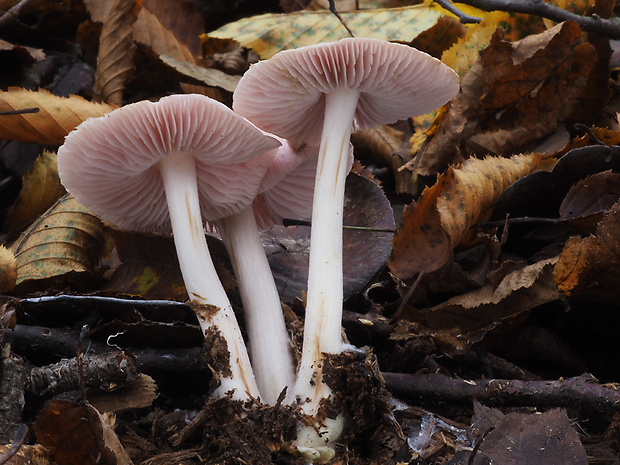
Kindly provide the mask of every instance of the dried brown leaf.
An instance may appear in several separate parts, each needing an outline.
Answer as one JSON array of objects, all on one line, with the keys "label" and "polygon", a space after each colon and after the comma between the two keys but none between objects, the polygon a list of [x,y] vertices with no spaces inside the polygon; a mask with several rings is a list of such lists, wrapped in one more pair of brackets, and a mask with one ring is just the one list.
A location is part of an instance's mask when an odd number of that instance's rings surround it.
[{"label": "dried brown leaf", "polygon": [[22,180],[22,188],[18,197],[9,212],[7,220],[4,227],[9,230],[15,230],[28,225],[54,204],[65,192],[58,175],[56,156],[55,152],[44,151],[35,161],[31,169]]},{"label": "dried brown leaf", "polygon": [[597,214],[611,209],[616,202],[620,199],[620,174],[609,170],[589,176],[576,184],[570,189],[560,206],[559,213],[561,219],[565,219],[581,217]]},{"label": "dried brown leaf", "polygon": [[44,51],[40,49],[14,44],[0,39],[0,51],[14,51],[24,53],[33,61],[40,61],[44,59],[46,55]]},{"label": "dried brown leaf", "polygon": [[91,274],[98,260],[100,250],[104,241],[103,226],[98,218],[89,212],[70,195],[66,195],[40,217],[19,239],[12,247],[17,261],[17,287],[21,290],[36,288],[39,280],[45,280],[42,285],[50,286],[50,279],[68,285],[77,275],[81,277],[81,285],[85,285],[85,278]]},{"label": "dried brown leaf", "polygon": [[148,46],[158,55],[166,55],[177,60],[198,64],[198,58],[201,54],[200,35],[205,33],[200,15],[194,9],[191,3],[185,0],[172,2],[160,0],[144,0],[142,8],[134,25],[134,37],[137,42]]},{"label": "dried brown leaf", "polygon": [[115,109],[110,105],[90,102],[81,97],[75,95],[65,98],[56,96],[45,90],[32,91],[18,88],[11,88],[6,91],[0,92],[0,112],[12,111],[27,108],[38,108],[39,112],[33,113],[5,116],[0,116],[0,138],[51,145],[61,145],[64,141],[65,136],[78,125],[89,117],[99,117]]},{"label": "dried brown leaf", "polygon": [[241,76],[231,76],[217,69],[209,68],[205,68],[186,61],[180,61],[166,55],[160,55],[160,60],[167,65],[173,68],[182,74],[194,80],[200,81],[204,84],[211,87],[218,87],[230,92],[234,92]]},{"label": "dried brown leaf", "polygon": [[[50,459],[52,452],[51,450],[39,444],[31,445],[24,444],[20,447],[18,452],[5,464],[8,465],[52,465]],[[5,445],[0,445],[0,454],[10,453],[11,444],[7,444]]]},{"label": "dried brown leaf", "polygon": [[53,450],[52,459],[55,463],[61,463],[67,465],[95,465],[100,463],[122,465],[131,465],[132,461],[124,449],[114,431],[114,417],[109,415],[102,415],[89,403],[80,404],[62,400],[57,400],[49,403],[40,413],[34,425],[34,429],[38,443]]},{"label": "dried brown leaf", "polygon": [[561,121],[567,117],[580,94],[596,61],[596,51],[592,45],[581,42],[581,31],[574,22],[565,22],[545,32],[514,42],[505,41],[499,31],[494,34],[488,47],[480,52],[480,58],[463,77],[460,94],[450,103],[449,109],[442,119],[440,129],[418,152],[409,166],[421,175],[434,175],[456,161],[477,154],[491,154],[507,155],[521,151],[527,144],[532,143],[553,132]]},{"label": "dried brown leaf", "polygon": [[395,185],[395,189],[397,193],[408,193],[411,185],[411,174],[404,170],[400,170],[401,166],[411,158],[409,152],[409,145],[403,141],[404,136],[403,132],[388,125],[382,125],[375,128],[361,130],[353,134],[351,140],[355,147],[356,156],[364,160],[381,167],[388,167],[394,179]]},{"label": "dried brown leaf", "polygon": [[403,212],[402,222],[393,239],[393,249],[390,261],[390,270],[401,279],[407,279],[419,273],[433,271],[444,264],[453,248],[458,244],[472,225],[480,221],[504,190],[518,179],[536,170],[548,168],[539,154],[514,155],[512,158],[490,157],[483,159],[468,159],[459,167],[452,167],[445,173],[439,176],[436,184],[423,192],[421,198]]},{"label": "dried brown leaf", "polygon": [[94,88],[93,87],[94,100],[109,103],[120,107],[123,102],[123,92],[125,85],[132,73],[134,65],[135,44],[133,38],[133,25],[136,20],[135,0],[116,0],[112,5],[110,11],[103,24],[100,39]]},{"label": "dried brown leaf", "polygon": [[616,203],[606,216],[599,223],[596,234],[584,238],[578,237],[573,237],[565,244],[554,272],[555,278],[558,288],[563,294],[573,297],[596,297],[599,301],[620,302],[618,291],[620,284],[620,241],[617,233],[620,228],[620,203]]},{"label": "dried brown leaf", "polygon": [[498,285],[487,284],[481,288],[450,299],[434,307],[415,314],[415,321],[421,321],[428,327],[433,329],[448,328],[459,328],[461,332],[475,332],[487,328],[491,329],[496,323],[548,302],[560,299],[561,295],[555,285],[553,277],[553,268],[559,257],[553,257],[515,270],[505,275]]}]

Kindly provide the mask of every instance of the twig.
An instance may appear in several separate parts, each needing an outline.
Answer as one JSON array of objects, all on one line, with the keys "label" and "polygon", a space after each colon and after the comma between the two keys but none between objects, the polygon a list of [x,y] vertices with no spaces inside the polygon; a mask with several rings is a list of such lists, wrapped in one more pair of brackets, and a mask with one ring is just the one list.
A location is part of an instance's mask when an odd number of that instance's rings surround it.
[{"label": "twig", "polygon": [[482,18],[471,16],[461,11],[448,0],[435,0],[435,2],[448,11],[452,13],[457,16],[462,24],[471,24],[480,23],[482,20]]},{"label": "twig", "polygon": [[354,34],[346,24],[343,19],[338,12],[335,5],[335,0],[329,0],[329,11],[336,16],[336,17],[347,31],[351,37],[354,37]]},{"label": "twig", "polygon": [[24,424],[20,424],[16,432],[12,443],[7,451],[0,455],[0,465],[6,464],[13,456],[18,453],[27,438],[29,434],[29,428]]},{"label": "twig", "polygon": [[551,381],[527,381],[500,379],[467,380],[451,378],[441,374],[408,374],[383,372],[383,375],[388,389],[398,396],[423,402],[435,402],[463,404],[471,404],[472,398],[488,405],[580,408],[585,413],[607,414],[620,411],[620,391],[614,386],[601,385],[589,374],[571,378]]},{"label": "twig", "polygon": [[78,339],[77,354],[76,359],[77,373],[79,384],[79,388],[81,396],[82,401],[85,405],[87,401],[86,390],[86,385],[83,359],[84,357],[83,344],[89,329],[87,325],[83,325],[80,335]]},{"label": "twig", "polygon": [[616,19],[604,19],[596,15],[588,16],[582,16],[562,9],[542,0],[459,0],[460,3],[466,4],[484,11],[502,11],[514,13],[522,13],[538,16],[558,22],[569,21],[573,21],[577,23],[583,31],[590,32],[594,32],[615,39],[620,39],[620,20]]},{"label": "twig", "polygon": [[22,0],[12,7],[0,17],[0,30],[12,21],[16,20],[18,16],[21,12],[28,4],[33,2],[33,0]]},{"label": "twig", "polygon": [[31,113],[37,113],[41,110],[37,107],[31,107],[33,108],[28,108],[13,110],[0,112],[0,116],[8,116],[24,114]]}]

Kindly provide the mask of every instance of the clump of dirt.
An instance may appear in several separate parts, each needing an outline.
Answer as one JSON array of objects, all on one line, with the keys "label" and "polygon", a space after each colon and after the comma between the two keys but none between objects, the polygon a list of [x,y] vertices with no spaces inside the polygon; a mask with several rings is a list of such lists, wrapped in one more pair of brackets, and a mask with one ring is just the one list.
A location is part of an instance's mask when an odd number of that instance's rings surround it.
[{"label": "clump of dirt", "polygon": [[336,456],[342,459],[346,456],[346,463],[376,465],[397,463],[401,459],[406,447],[404,436],[401,429],[392,412],[392,400],[380,372],[375,356],[369,351],[352,351],[327,355],[324,378],[334,393],[329,409],[343,414],[348,420],[347,428],[339,441],[341,445]]}]

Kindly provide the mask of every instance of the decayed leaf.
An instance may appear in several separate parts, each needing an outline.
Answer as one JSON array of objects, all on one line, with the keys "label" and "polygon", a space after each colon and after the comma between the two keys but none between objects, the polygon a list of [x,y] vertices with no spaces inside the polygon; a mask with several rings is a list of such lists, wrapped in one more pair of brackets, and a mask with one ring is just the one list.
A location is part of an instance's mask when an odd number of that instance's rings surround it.
[{"label": "decayed leaf", "polygon": [[566,243],[554,271],[555,279],[559,290],[567,296],[578,297],[584,297],[595,296],[600,301],[620,302],[618,291],[620,284],[620,240],[617,233],[620,227],[620,203],[616,203],[607,215],[599,223],[596,234],[585,238],[573,237]]},{"label": "decayed leaf", "polygon": [[199,36],[204,33],[203,24],[200,16],[194,9],[190,3],[184,0],[172,2],[159,0],[145,0],[134,26],[134,37],[137,42],[148,46],[158,55],[167,55],[174,59],[197,64],[201,49]]},{"label": "decayed leaf", "polygon": [[22,188],[18,197],[10,211],[5,226],[9,230],[15,230],[28,225],[54,204],[65,192],[58,175],[56,156],[55,152],[44,151],[35,162],[30,170],[22,180]]},{"label": "decayed leaf", "polygon": [[433,271],[445,263],[451,251],[459,242],[471,226],[482,219],[482,215],[489,209],[505,189],[518,179],[539,169],[550,169],[539,154],[514,155],[512,158],[490,157],[483,159],[468,159],[458,168],[451,167],[446,173],[439,176],[436,184],[423,192],[421,198],[403,212],[401,224],[392,241],[393,249],[390,261],[390,270],[401,279],[407,279],[421,272]]},{"label": "decayed leaf", "polygon": [[455,18],[448,16],[441,16],[433,26],[422,32],[410,42],[410,45],[417,49],[425,52],[436,58],[441,58],[443,53],[452,47],[461,38],[465,35],[468,29]]},{"label": "decayed leaf", "polygon": [[175,69],[182,74],[196,80],[200,81],[206,85],[212,87],[219,87],[230,92],[234,92],[241,76],[231,76],[217,69],[209,68],[205,68],[186,61],[180,61],[166,55],[160,55],[160,60]]},{"label": "decayed leaf", "polygon": [[13,253],[0,244],[0,293],[6,293],[12,290],[15,286],[17,278],[17,263],[13,254]]},{"label": "decayed leaf", "polygon": [[64,141],[65,136],[78,125],[89,117],[99,117],[111,111],[116,107],[110,105],[90,102],[81,97],[75,95],[65,98],[56,96],[45,90],[32,91],[11,87],[8,91],[0,92],[0,112],[12,111],[27,108],[38,108],[39,112],[18,115],[0,116],[0,138],[51,145],[61,145]]},{"label": "decayed leaf", "polygon": [[[378,269],[383,266],[390,252],[390,241],[394,224],[394,218],[389,202],[380,188],[373,182],[361,176],[352,173],[347,177],[343,221],[344,225],[356,227],[361,229],[343,229],[343,247],[344,293],[345,299],[360,292],[372,278]],[[310,228],[306,226],[275,226],[263,233],[263,238],[274,277],[283,301],[289,303],[300,297],[306,289],[307,281],[310,234]]]},{"label": "decayed leaf", "polygon": [[92,272],[104,240],[102,223],[98,218],[89,212],[70,195],[66,195],[39,218],[20,238],[12,247],[17,261],[17,285],[26,288],[37,287],[33,281],[54,278],[62,282],[70,282],[75,275],[86,276]]},{"label": "decayed leaf", "polygon": [[588,77],[596,60],[596,53],[593,46],[581,42],[581,31],[574,22],[565,22],[543,33],[525,38],[517,42],[504,41],[498,31],[494,34],[489,46],[480,52],[480,58],[462,79],[461,92],[451,103],[448,111],[441,121],[441,128],[418,152],[409,165],[422,175],[434,175],[449,165],[474,154],[490,154],[506,155],[519,152],[521,148],[553,132],[560,121],[568,116]]},{"label": "decayed leaf", "polygon": [[475,414],[471,430],[477,432],[475,443],[481,443],[480,449],[475,453],[479,459],[471,463],[492,463],[505,464],[509,463],[538,464],[553,464],[588,465],[588,455],[565,410],[557,408],[540,413],[533,413],[513,412],[505,414],[499,410],[489,408],[475,402]]},{"label": "decayed leaf", "polygon": [[[244,47],[251,48],[265,60],[280,51],[323,42],[335,41],[349,36],[348,32],[331,12],[323,10],[321,11],[307,11],[285,14],[267,14],[242,19],[224,26],[208,34],[213,37],[232,38],[240,42]],[[411,40],[421,32],[434,25],[442,13],[419,5],[409,7],[346,12],[339,13],[343,20],[357,37],[367,37],[385,40]]]},{"label": "decayed leaf", "polygon": [[[31,445],[24,444],[20,447],[18,452],[5,464],[8,465],[51,465],[50,458],[52,454],[51,450],[39,444]],[[4,445],[0,445],[0,454],[5,454],[10,452],[11,444]]]},{"label": "decayed leaf", "polygon": [[34,429],[38,443],[51,449],[53,462],[68,465],[94,465],[102,463],[106,464],[127,465],[133,464],[131,460],[121,444],[114,430],[114,416],[100,414],[93,406],[87,403],[81,404],[63,400],[49,402],[39,415],[34,425]]},{"label": "decayed leaf", "polygon": [[498,285],[488,284],[480,288],[450,299],[434,307],[415,314],[415,321],[422,321],[428,328],[437,329],[458,328],[462,333],[474,332],[493,327],[497,322],[514,316],[548,302],[560,299],[561,295],[555,285],[553,277],[553,268],[558,259],[557,257],[537,262],[506,274]]},{"label": "decayed leaf", "polygon": [[13,44],[9,42],[0,39],[0,51],[7,51],[12,50],[22,52],[28,55],[29,58],[33,61],[39,61],[45,59],[45,54],[43,50],[25,46]]},{"label": "decayed leaf", "polygon": [[465,36],[458,40],[456,44],[442,54],[441,58],[444,63],[454,69],[461,78],[471,69],[478,59],[480,50],[484,49],[489,43],[498,26],[493,21],[489,21],[486,17],[482,23],[471,27],[467,29]]},{"label": "decayed leaf", "polygon": [[132,72],[134,64],[133,60],[135,51],[135,44],[133,40],[133,25],[136,19],[135,12],[135,0],[115,0],[103,25],[100,38],[94,88],[93,86],[94,100],[109,103],[120,107],[123,102],[123,89]]},{"label": "decayed leaf", "polygon": [[103,23],[109,15],[113,7],[113,5],[116,0],[82,0],[92,20],[96,22]]},{"label": "decayed leaf", "polygon": [[352,135],[351,140],[355,147],[356,155],[363,160],[381,167],[385,166],[389,168],[395,183],[395,189],[397,193],[408,193],[409,186],[412,186],[411,179],[411,174],[405,170],[399,168],[411,158],[408,145],[403,140],[404,135],[403,132],[388,125],[383,125],[376,128],[367,129],[358,131]]},{"label": "decayed leaf", "polygon": [[582,180],[571,188],[562,202],[559,209],[560,218],[565,219],[574,218],[597,214],[611,209],[620,199],[620,174],[608,170],[604,172],[592,175]]}]

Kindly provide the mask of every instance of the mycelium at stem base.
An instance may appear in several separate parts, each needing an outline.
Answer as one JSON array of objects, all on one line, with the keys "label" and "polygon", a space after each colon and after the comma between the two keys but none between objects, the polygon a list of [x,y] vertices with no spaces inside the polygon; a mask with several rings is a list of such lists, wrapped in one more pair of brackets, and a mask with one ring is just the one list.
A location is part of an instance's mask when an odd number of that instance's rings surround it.
[{"label": "mycelium at stem base", "polygon": [[169,155],[160,160],[158,164],[164,184],[176,249],[184,282],[191,301],[202,305],[193,306],[200,325],[205,336],[212,334],[213,330],[219,331],[226,342],[229,355],[230,373],[218,372],[220,384],[214,395],[221,396],[232,391],[232,399],[246,400],[260,396],[240,329],[229,300],[221,284],[209,252],[202,224],[196,179],[196,170],[193,156],[178,154],[174,156]]}]

